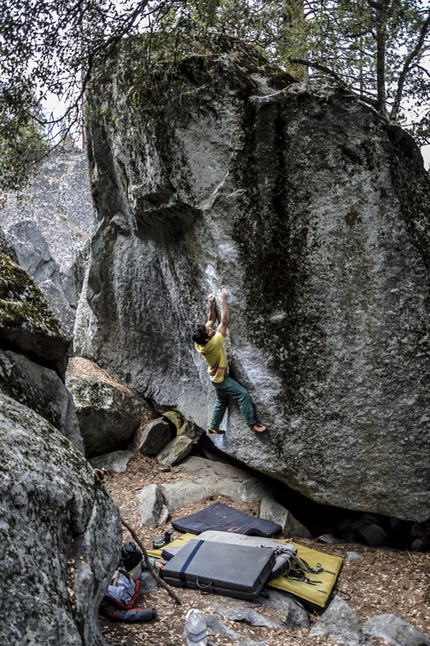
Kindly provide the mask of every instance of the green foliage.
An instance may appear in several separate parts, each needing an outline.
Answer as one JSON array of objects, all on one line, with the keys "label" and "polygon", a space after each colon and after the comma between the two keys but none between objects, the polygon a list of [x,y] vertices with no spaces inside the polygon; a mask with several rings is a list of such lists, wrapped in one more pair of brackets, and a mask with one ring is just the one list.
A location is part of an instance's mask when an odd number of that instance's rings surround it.
[{"label": "green foliage", "polygon": [[324,65],[341,78],[347,86],[355,91],[384,115],[395,121],[406,121],[406,113],[401,111],[401,104],[416,104],[428,101],[430,92],[429,78],[423,63],[429,54],[430,3],[426,0],[338,0],[325,3],[324,8],[315,13],[310,2],[308,18],[310,25],[307,35],[310,67]]},{"label": "green foliage", "polygon": [[[135,28],[140,21],[148,18],[144,11],[149,2],[97,0],[3,0],[0,14],[0,110],[0,187],[9,188],[23,182],[27,171],[35,161],[45,154],[47,145],[55,145],[73,129],[80,126],[82,97],[95,60],[103,51],[107,51]],[[59,124],[60,136],[46,144],[44,135],[56,125],[34,107],[41,105],[49,92],[62,99],[68,106]]]},{"label": "green foliage", "polygon": [[39,111],[32,100],[25,101],[25,96],[30,96],[21,89],[22,94],[13,93],[3,86],[0,91],[0,187],[4,189],[16,189],[24,183],[33,164],[38,161],[47,153],[47,143],[43,131],[38,122]]},{"label": "green foliage", "polygon": [[37,111],[48,91],[61,98],[68,106],[63,117],[66,133],[80,122],[86,88],[97,67],[97,61],[109,56],[125,38],[145,31],[155,35],[135,65],[152,65],[157,48],[160,52],[166,43],[172,44],[165,50],[173,64],[189,45],[191,34],[197,38],[215,32],[248,41],[274,64],[279,65],[299,79],[319,75],[330,76],[356,92],[383,114],[411,127],[420,141],[428,138],[430,78],[425,64],[429,51],[430,0],[60,0],[3,0],[0,15],[0,79],[3,104],[0,108],[0,169],[3,185],[8,185],[44,150],[43,134],[51,122]]},{"label": "green foliage", "polygon": [[272,62],[282,66],[297,78],[327,76],[337,80],[350,89],[388,118],[409,126],[420,142],[424,143],[429,136],[427,125],[429,119],[430,79],[429,63],[430,57],[430,0],[282,0],[215,0],[204,2],[190,0],[187,4],[189,21],[199,32],[213,28],[242,38],[253,44]]}]

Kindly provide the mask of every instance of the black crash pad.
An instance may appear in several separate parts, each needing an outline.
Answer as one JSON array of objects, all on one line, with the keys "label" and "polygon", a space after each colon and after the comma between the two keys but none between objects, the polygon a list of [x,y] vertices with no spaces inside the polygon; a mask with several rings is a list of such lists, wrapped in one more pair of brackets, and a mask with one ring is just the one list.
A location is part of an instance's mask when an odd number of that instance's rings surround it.
[{"label": "black crash pad", "polygon": [[206,594],[214,593],[242,599],[253,600],[257,598],[271,575],[275,562],[275,552],[273,548],[260,547],[237,544],[224,544],[196,539],[189,540],[171,560],[166,563],[161,571],[161,576],[166,583],[175,586],[197,589]]},{"label": "black crash pad", "polygon": [[221,503],[217,503],[200,511],[172,522],[172,527],[178,531],[199,534],[204,531],[213,530],[226,531],[234,533],[258,536],[270,537],[280,533],[282,529],[280,525],[271,521],[251,516],[227,505]]}]

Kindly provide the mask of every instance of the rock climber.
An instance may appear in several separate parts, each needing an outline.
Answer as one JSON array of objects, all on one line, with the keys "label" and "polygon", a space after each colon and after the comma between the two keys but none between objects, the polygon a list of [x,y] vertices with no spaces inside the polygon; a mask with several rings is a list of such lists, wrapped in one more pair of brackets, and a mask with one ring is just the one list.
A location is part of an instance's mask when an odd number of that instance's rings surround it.
[{"label": "rock climber", "polygon": [[205,325],[200,325],[194,332],[192,336],[196,350],[201,353],[208,364],[208,375],[216,391],[216,398],[208,431],[211,434],[221,434],[225,432],[219,428],[231,397],[238,402],[241,413],[250,429],[259,433],[266,431],[266,426],[257,423],[253,405],[248,391],[228,374],[227,358],[224,346],[227,329],[229,322],[229,311],[227,303],[228,292],[223,288],[220,293],[221,313],[220,322],[215,333],[214,328],[217,318],[215,303],[215,297],[212,293],[208,296],[209,310],[208,319]]}]

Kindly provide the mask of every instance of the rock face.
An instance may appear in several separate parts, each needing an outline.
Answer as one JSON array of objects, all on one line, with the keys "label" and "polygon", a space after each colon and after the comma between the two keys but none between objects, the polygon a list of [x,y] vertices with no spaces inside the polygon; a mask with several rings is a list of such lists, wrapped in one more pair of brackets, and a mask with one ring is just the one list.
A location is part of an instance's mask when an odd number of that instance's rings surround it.
[{"label": "rock face", "polygon": [[97,624],[98,608],[118,559],[121,543],[121,527],[117,509],[104,486],[80,453],[42,417],[7,396],[0,394],[0,425],[1,431],[0,456],[2,473],[0,503],[1,519],[0,536],[3,573],[0,598],[0,642],[11,646],[26,643],[54,646],[104,646],[104,641]]},{"label": "rock face", "polygon": [[430,646],[430,640],[408,623],[393,614],[385,614],[373,616],[362,627],[355,613],[340,596],[335,596],[322,616],[316,623],[309,633],[309,637],[327,637],[341,644],[346,644],[350,646],[371,646],[373,642],[372,637],[376,637],[393,646]]},{"label": "rock face", "polygon": [[[25,643],[52,646],[104,646],[104,640],[98,628],[98,608],[119,558],[122,535],[118,510],[106,489],[82,455],[84,449],[73,400],[63,383],[70,341],[53,315],[46,298],[26,271],[8,255],[0,252],[0,464],[2,476],[0,487],[0,547],[3,574],[0,585],[0,643],[12,646]],[[5,244],[0,246],[4,252],[10,251]]]},{"label": "rock face", "polygon": [[78,298],[84,277],[85,257],[88,253],[89,240],[94,228],[95,220],[89,185],[87,156],[84,151],[70,148],[60,148],[43,162],[36,176],[26,189],[17,193],[8,193],[0,211],[0,222],[21,266],[27,270],[48,298],[55,313],[68,333],[72,333]]},{"label": "rock face", "polygon": [[41,415],[64,435],[83,453],[84,448],[72,396],[63,383],[67,363],[67,356],[71,342],[53,314],[46,298],[26,271],[5,253],[0,253],[0,391]]},{"label": "rock face", "polygon": [[74,404],[72,396],[56,372],[30,359],[24,355],[14,352],[0,349],[0,391],[8,395],[39,414],[47,420],[75,445],[83,454],[84,447]]},{"label": "rock face", "polygon": [[86,292],[76,330],[76,352],[94,360],[150,398],[179,412],[205,429],[214,398],[202,360],[193,349],[189,336],[197,323],[206,321],[206,295],[226,286],[230,294],[229,360],[232,374],[250,390],[260,419],[269,426],[269,434],[251,438],[235,406],[231,406],[220,448],[254,468],[278,478],[317,502],[358,510],[366,510],[410,520],[426,520],[430,509],[430,370],[430,340],[428,296],[430,183],[418,149],[410,137],[344,90],[335,86],[293,84],[288,78],[272,74],[258,58],[239,44],[220,45],[180,60],[171,77],[154,73],[152,77],[139,64],[139,39],[102,70],[90,101],[95,118],[90,128],[90,163],[99,227],[93,241]]}]

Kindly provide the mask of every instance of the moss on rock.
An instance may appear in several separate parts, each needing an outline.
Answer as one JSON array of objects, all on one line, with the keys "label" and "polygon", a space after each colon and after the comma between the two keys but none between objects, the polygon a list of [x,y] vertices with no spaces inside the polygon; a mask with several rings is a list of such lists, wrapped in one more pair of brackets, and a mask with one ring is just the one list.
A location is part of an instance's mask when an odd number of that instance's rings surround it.
[{"label": "moss on rock", "polygon": [[0,253],[0,327],[7,328],[21,328],[45,335],[58,337],[65,339],[65,335],[61,329],[59,324],[51,312],[46,298],[25,270],[11,260],[6,254]]},{"label": "moss on rock", "polygon": [[[156,34],[135,36],[124,40],[112,56],[104,61],[92,78],[92,94],[103,98],[103,106],[90,108],[90,117],[104,117],[110,126],[115,126],[118,119],[115,105],[108,105],[106,90],[115,78],[116,97],[122,95],[127,97],[127,108],[146,118],[161,119],[165,125],[166,109],[173,120],[185,112],[184,105],[194,101],[194,93],[204,88],[205,93],[217,93],[217,86],[231,80],[235,91],[241,90],[247,95],[255,91],[256,85],[251,74],[263,75],[274,88],[283,89],[297,80],[279,68],[270,64],[253,46],[227,34],[197,34],[186,32],[179,38]],[[227,66],[234,66],[235,73],[227,75],[221,70]]]}]

